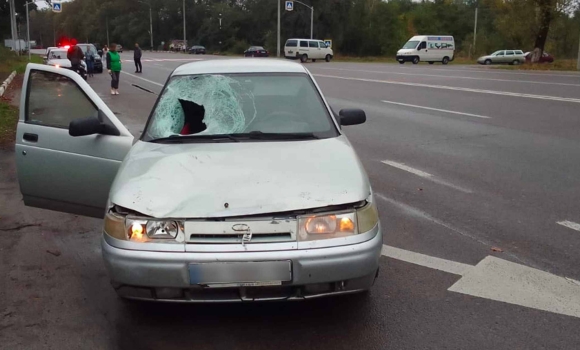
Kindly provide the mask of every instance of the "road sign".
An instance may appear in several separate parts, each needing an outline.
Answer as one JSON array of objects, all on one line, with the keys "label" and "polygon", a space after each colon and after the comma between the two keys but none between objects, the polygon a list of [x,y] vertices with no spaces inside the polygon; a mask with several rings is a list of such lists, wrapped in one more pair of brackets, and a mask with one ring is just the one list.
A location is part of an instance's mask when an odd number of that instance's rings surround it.
[{"label": "road sign", "polygon": [[53,1],[52,4],[52,11],[60,13],[62,10],[62,3],[59,1]]},{"label": "road sign", "polygon": [[294,6],[293,1],[286,1],[285,3],[285,7],[286,11],[292,11]]},{"label": "road sign", "polygon": [[324,41],[328,48],[332,49],[332,40],[330,39],[325,39]]}]

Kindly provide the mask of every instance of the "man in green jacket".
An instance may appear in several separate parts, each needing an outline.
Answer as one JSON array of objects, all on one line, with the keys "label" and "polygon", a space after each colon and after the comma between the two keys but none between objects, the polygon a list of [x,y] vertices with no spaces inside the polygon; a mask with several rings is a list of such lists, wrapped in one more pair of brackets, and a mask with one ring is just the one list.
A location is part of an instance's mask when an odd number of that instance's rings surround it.
[{"label": "man in green jacket", "polygon": [[112,44],[107,54],[106,60],[107,66],[108,71],[112,78],[111,83],[111,95],[119,95],[119,90],[118,92],[119,84],[119,80],[121,69],[121,60],[120,55],[117,51],[117,44]]}]

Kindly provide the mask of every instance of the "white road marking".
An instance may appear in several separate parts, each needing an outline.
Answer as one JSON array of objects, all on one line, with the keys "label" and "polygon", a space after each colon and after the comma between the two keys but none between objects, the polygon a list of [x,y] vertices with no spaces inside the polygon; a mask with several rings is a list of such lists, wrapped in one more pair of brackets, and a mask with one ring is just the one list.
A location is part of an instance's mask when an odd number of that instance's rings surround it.
[{"label": "white road marking", "polygon": [[573,222],[569,221],[565,220],[567,221],[560,221],[556,223],[563,226],[564,226],[577,231],[580,231],[580,224]]},{"label": "white road marking", "polygon": [[147,82],[158,86],[162,87],[165,85],[146,79],[129,73],[123,72],[123,74],[125,74],[135,78],[140,79]]},{"label": "white road marking", "polygon": [[458,275],[463,275],[469,271],[474,266],[443,259],[434,257],[386,245],[383,245],[381,254],[384,256],[399,260],[434,269]]},{"label": "white road marking", "polygon": [[[494,81],[501,82],[518,83],[531,84],[554,85],[580,87],[580,84],[564,83],[522,80],[497,79],[497,78],[464,77],[466,76],[441,75],[429,74],[411,73],[407,73],[387,71],[377,71],[365,70],[351,69],[337,68],[317,67],[314,69],[331,70],[348,71],[359,72],[363,72],[377,74],[383,74],[404,75],[413,76],[428,77],[432,77],[448,79],[464,79],[471,80]],[[448,72],[453,72],[449,70],[445,70]]]},{"label": "white road marking", "polygon": [[486,119],[490,119],[491,117],[480,115],[468,113],[454,111],[422,106],[416,105],[397,102],[391,101],[383,100],[381,101],[388,104],[392,104],[410,107],[422,109],[443,112],[453,114],[463,115],[473,117]]},{"label": "white road marking", "polygon": [[580,318],[580,286],[577,282],[542,271],[491,256],[487,256],[473,268],[466,270],[461,279],[448,289],[450,291],[541,310]]},{"label": "white road marking", "polygon": [[373,79],[368,79],[347,77],[327,75],[317,74],[312,74],[317,77],[338,79],[347,80],[368,82],[384,84],[402,85],[448,90],[469,92],[504,96],[508,96],[528,98],[557,101],[565,102],[580,103],[580,99],[572,98],[568,98],[553,96],[539,95],[518,93],[502,91],[488,90],[467,88],[438,85],[394,81]]},{"label": "white road marking", "polygon": [[401,163],[389,160],[380,161],[385,164],[411,173],[418,176],[439,184],[453,188],[462,192],[468,193],[472,193],[472,191],[456,185],[447,182],[439,179],[435,177],[431,174],[411,167]]},{"label": "white road marking", "polygon": [[[377,71],[354,69],[336,68],[320,67],[316,67],[315,69],[360,72],[370,73],[377,74],[382,74],[405,75],[411,76],[432,77],[448,79],[462,79],[473,80],[494,81],[501,82],[518,83],[531,84],[554,85],[567,86],[580,87],[580,84],[565,83],[551,82],[535,81],[523,80],[515,80],[492,78],[468,77],[463,76],[443,75],[428,74],[414,73],[407,73],[388,71]],[[454,72],[459,70],[439,69],[448,72]],[[478,71],[472,71],[477,73]]]}]

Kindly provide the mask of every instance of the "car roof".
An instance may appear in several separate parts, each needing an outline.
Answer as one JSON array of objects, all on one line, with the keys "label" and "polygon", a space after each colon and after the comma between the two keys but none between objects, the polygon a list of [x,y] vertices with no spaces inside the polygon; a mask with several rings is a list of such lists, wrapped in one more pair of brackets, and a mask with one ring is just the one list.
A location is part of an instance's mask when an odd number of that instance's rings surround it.
[{"label": "car roof", "polygon": [[227,73],[307,73],[306,69],[300,64],[294,62],[274,59],[258,60],[241,58],[237,59],[230,59],[214,60],[200,61],[183,64],[174,70],[171,76],[179,75],[202,74]]},{"label": "car roof", "polygon": [[290,40],[300,40],[315,41],[324,41],[320,39],[316,39],[302,38],[289,38],[291,39],[287,39],[287,41]]}]

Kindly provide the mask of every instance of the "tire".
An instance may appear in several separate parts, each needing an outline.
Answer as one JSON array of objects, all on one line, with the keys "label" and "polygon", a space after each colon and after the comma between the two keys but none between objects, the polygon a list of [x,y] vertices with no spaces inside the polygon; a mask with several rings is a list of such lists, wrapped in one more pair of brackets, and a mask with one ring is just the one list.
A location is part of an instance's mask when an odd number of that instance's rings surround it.
[{"label": "tire", "polygon": [[328,53],[325,58],[326,63],[327,62],[330,62],[331,58],[331,57]]},{"label": "tire", "polygon": [[443,65],[447,65],[449,63],[449,59],[448,57],[444,57],[442,61],[442,62]]},{"label": "tire", "polygon": [[302,54],[304,55],[300,56],[300,60],[302,63],[306,63],[308,59],[308,56],[306,54]]},{"label": "tire", "polygon": [[403,64],[406,62],[404,61],[399,61],[399,64]]},{"label": "tire", "polygon": [[415,56],[412,61],[413,64],[418,64],[420,62],[419,57]]},{"label": "tire", "polygon": [[431,61],[427,62],[431,65],[435,63]]},{"label": "tire", "polygon": [[520,63],[520,61],[518,60],[514,60],[512,63],[512,65],[519,65]]},{"label": "tire", "polygon": [[312,59],[312,62],[316,62],[316,59]]},{"label": "tire", "polygon": [[485,65],[491,65],[492,61],[488,59],[487,58],[484,62]]}]

